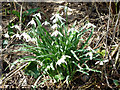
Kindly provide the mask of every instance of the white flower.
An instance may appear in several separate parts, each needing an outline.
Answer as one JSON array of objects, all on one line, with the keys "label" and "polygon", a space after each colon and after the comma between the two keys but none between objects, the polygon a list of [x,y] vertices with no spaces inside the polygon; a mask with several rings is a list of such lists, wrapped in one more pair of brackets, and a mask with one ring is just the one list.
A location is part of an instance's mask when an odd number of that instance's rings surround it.
[{"label": "white flower", "polygon": [[9,38],[9,36],[8,32],[5,34],[4,35],[5,38]]},{"label": "white flower", "polygon": [[83,29],[91,27],[96,28],[96,26],[94,24],[88,23],[84,26],[83,25]]},{"label": "white flower", "polygon": [[36,43],[36,39],[34,38],[33,37],[30,41],[34,43]]},{"label": "white flower", "polygon": [[47,70],[51,69],[50,68],[50,66],[47,66],[45,70],[47,73]]},{"label": "white flower", "polygon": [[69,11],[72,11],[72,9],[66,6],[59,6],[59,10],[60,9],[64,8],[66,14],[67,10]]},{"label": "white flower", "polygon": [[41,24],[43,25],[49,25],[50,23],[46,21]]},{"label": "white flower", "polygon": [[53,63],[50,64],[50,65],[46,67],[45,71],[49,70],[51,68],[53,70],[55,70],[54,66],[53,68]]},{"label": "white flower", "polygon": [[53,70],[55,70],[54,66],[53,68],[53,63],[51,63],[50,66],[52,69]]},{"label": "white flower", "polygon": [[19,30],[20,32],[20,27],[17,25],[15,25],[10,28],[15,28]]},{"label": "white flower", "polygon": [[78,30],[74,29],[76,28],[72,28],[70,29],[69,29],[67,33],[71,32],[74,33],[72,32],[77,32],[78,34]]},{"label": "white flower", "polygon": [[71,57],[67,55],[63,55],[61,58],[61,59],[58,60],[56,64],[56,65],[60,65],[61,63],[65,63],[67,66],[67,62],[64,60],[67,58],[71,58]]},{"label": "white flower", "polygon": [[38,16],[40,20],[41,18],[41,14],[39,13],[37,13],[31,16],[35,17]]},{"label": "white flower", "polygon": [[102,65],[107,62],[109,62],[109,60],[106,60],[102,61],[98,61],[94,64],[98,64],[98,62],[101,66]]},{"label": "white flower", "polygon": [[57,24],[55,24],[50,28],[55,29],[58,27],[61,27]]},{"label": "white flower", "polygon": [[2,27],[0,24],[0,29],[1,31]]},{"label": "white flower", "polygon": [[90,60],[92,60],[92,54],[93,56],[92,52],[89,52],[85,55],[88,56],[89,55],[90,56]]},{"label": "white flower", "polygon": [[56,13],[58,14],[56,14],[49,19],[54,21],[52,22],[54,23],[58,22],[59,19],[61,23],[63,23],[62,20],[65,21],[67,21],[65,19],[60,16],[60,14]]},{"label": "white flower", "polygon": [[97,52],[94,50],[89,46],[88,45],[87,50],[91,51],[90,50],[95,53]]},{"label": "white flower", "polygon": [[32,40],[31,38],[27,33],[23,32],[21,35],[21,38],[23,36],[27,43],[28,42]]},{"label": "white flower", "polygon": [[36,24],[34,20],[32,19],[27,25],[27,26],[31,24],[35,26],[36,28]]},{"label": "white flower", "polygon": [[57,31],[54,31],[51,35],[51,36],[55,36],[55,38],[58,34],[63,37],[63,36],[60,32],[56,30]]}]

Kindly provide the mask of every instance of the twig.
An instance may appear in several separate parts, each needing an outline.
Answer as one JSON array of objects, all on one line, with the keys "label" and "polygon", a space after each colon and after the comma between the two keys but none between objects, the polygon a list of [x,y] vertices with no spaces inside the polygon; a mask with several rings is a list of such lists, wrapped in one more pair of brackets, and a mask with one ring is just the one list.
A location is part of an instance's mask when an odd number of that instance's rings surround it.
[{"label": "twig", "polygon": [[96,11],[100,19],[100,22],[102,22],[100,14],[98,10],[98,8],[95,2],[95,5]]},{"label": "twig", "polygon": [[[110,16],[111,12],[110,14],[111,4],[111,0],[110,1],[109,10],[109,14],[107,26],[106,39],[106,48],[105,55],[106,59],[108,59],[107,54],[107,41],[109,29]],[[106,65],[104,63],[104,68],[105,76],[108,87],[112,88],[109,83],[106,71],[106,66],[105,68]]]},{"label": "twig", "polygon": [[113,41],[115,37],[115,33],[116,29],[120,16],[120,9],[119,11],[118,18],[117,18],[114,29],[113,33],[113,37],[112,35],[113,38],[112,41]]},{"label": "twig", "polygon": [[23,6],[21,4],[20,16],[20,22],[19,27],[20,25],[20,31],[21,33],[22,25],[22,10]]},{"label": "twig", "polygon": [[15,74],[20,70],[27,65],[29,64],[27,63],[23,65],[14,70],[7,74],[7,76],[2,79],[2,81],[6,81],[6,79],[8,79]]},{"label": "twig", "polygon": [[111,59],[113,57],[116,52],[116,50],[117,52],[120,46],[120,42],[116,47],[115,49],[111,54]]}]

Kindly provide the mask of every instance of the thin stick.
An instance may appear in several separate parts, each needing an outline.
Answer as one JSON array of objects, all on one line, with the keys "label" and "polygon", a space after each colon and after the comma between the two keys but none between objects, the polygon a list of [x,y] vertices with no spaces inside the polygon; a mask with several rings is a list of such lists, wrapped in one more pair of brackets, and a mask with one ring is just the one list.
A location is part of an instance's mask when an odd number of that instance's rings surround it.
[{"label": "thin stick", "polygon": [[22,24],[22,8],[23,8],[21,4],[20,16],[20,25],[19,23],[20,28],[20,32],[21,32]]},{"label": "thin stick", "polygon": [[29,64],[27,63],[23,65],[14,70],[7,74],[8,75],[1,80],[4,81],[5,79],[5,82],[7,78],[8,79],[19,71],[27,65]]},{"label": "thin stick", "polygon": [[[111,0],[110,1],[109,10],[109,14],[107,27],[106,38],[106,48],[105,55],[106,59],[108,59],[107,54],[107,41],[109,29],[110,16],[111,12],[110,14],[111,4]],[[112,88],[109,83],[106,71],[106,67],[105,66],[106,66],[104,62],[104,67],[105,76],[108,87]]]},{"label": "thin stick", "polygon": [[118,17],[116,21],[113,33],[113,37],[112,41],[113,41],[115,37],[115,33],[116,29],[120,16],[120,10],[118,16]]}]

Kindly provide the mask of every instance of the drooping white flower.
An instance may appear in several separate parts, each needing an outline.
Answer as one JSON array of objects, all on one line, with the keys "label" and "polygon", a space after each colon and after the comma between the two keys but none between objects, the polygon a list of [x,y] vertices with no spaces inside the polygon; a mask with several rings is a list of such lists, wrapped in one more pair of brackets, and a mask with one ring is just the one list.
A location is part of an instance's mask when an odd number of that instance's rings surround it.
[{"label": "drooping white flower", "polygon": [[91,27],[96,28],[96,26],[95,25],[91,23],[87,23],[87,25],[86,23],[84,27],[83,25],[83,29]]},{"label": "drooping white flower", "polygon": [[31,38],[30,42],[31,40],[31,42],[36,43],[36,39],[35,38]]},{"label": "drooping white flower", "polygon": [[59,13],[56,14],[49,19],[54,21],[52,22],[54,23],[58,22],[59,19],[62,24],[64,20],[65,22],[66,20],[65,19],[61,17]]},{"label": "drooping white flower", "polygon": [[102,65],[107,62],[109,62],[108,58],[107,60],[102,61],[98,61],[94,64],[98,64]]},{"label": "drooping white flower", "polygon": [[50,68],[50,66],[47,66],[45,70],[47,73],[47,70],[51,69]]},{"label": "drooping white flower", "polygon": [[72,11],[72,9],[66,6],[59,6],[59,10],[60,9],[64,8],[66,14],[67,11]]},{"label": "drooping white flower", "polygon": [[90,56],[90,60],[92,60],[93,55],[92,52],[89,52],[85,55],[88,56],[89,55]]},{"label": "drooping white flower", "polygon": [[49,25],[50,23],[46,21],[41,24],[43,25]]},{"label": "drooping white flower", "polygon": [[56,30],[57,31],[54,31],[51,35],[51,36],[55,36],[56,37],[58,35],[62,36],[63,38],[63,36],[60,32]]},{"label": "drooping white flower", "polygon": [[31,38],[27,33],[23,32],[21,35],[21,38],[23,35],[23,37],[26,41],[27,42],[31,41],[32,39]]},{"label": "drooping white flower", "polygon": [[41,14],[39,13],[37,13],[31,16],[35,17],[38,16],[40,20],[41,18]]},{"label": "drooping white flower", "polygon": [[55,24],[50,28],[55,29],[59,27],[61,27],[57,24]]},{"label": "drooping white flower", "polygon": [[8,32],[5,34],[4,35],[5,38],[9,38],[9,36]]},{"label": "drooping white flower", "polygon": [[55,70],[54,66],[53,68],[53,63],[52,63],[46,67],[45,71],[49,70],[51,68],[53,70]]},{"label": "drooping white flower", "polygon": [[19,30],[20,32],[20,27],[17,25],[15,25],[10,28],[15,28]]},{"label": "drooping white flower", "polygon": [[90,50],[95,53],[96,53],[95,49],[94,51],[89,45],[86,50],[89,50],[90,52]]},{"label": "drooping white flower", "polygon": [[74,28],[70,28],[72,29],[69,29],[67,33],[72,32],[73,33],[74,32],[78,32],[76,33],[80,32]]},{"label": "drooping white flower", "polygon": [[59,64],[65,63],[67,66],[67,62],[64,60],[67,58],[71,58],[71,57],[67,55],[63,55],[61,58],[61,59],[58,60],[56,64],[57,65],[61,65]]},{"label": "drooping white flower", "polygon": [[53,68],[53,63],[51,63],[50,66],[52,70],[55,70],[54,66]]},{"label": "drooping white flower", "polygon": [[27,26],[31,24],[35,26],[36,28],[36,24],[34,20],[32,19],[27,25]]}]

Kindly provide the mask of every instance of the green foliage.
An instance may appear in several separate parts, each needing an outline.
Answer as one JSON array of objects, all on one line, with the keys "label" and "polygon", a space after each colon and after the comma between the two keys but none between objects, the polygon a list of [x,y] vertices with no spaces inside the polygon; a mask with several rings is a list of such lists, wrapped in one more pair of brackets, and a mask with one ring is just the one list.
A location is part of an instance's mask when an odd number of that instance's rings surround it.
[{"label": "green foliage", "polygon": [[[69,83],[73,78],[75,73],[77,72],[81,72],[88,75],[90,74],[87,71],[101,72],[90,68],[89,68],[86,62],[87,61],[92,60],[96,60],[98,56],[98,54],[95,54],[92,50],[88,50],[85,48],[88,44],[88,42],[90,39],[93,33],[94,29],[94,27],[89,26],[83,27],[78,30],[76,30],[74,29],[75,25],[74,23],[71,29],[72,30],[68,30],[68,26],[63,23],[58,19],[59,20],[55,23],[59,25],[60,26],[55,28],[56,30],[51,34],[43,27],[38,17],[37,16],[33,18],[37,23],[37,27],[34,26],[34,24],[32,28],[31,26],[31,31],[29,32],[35,40],[35,44],[34,46],[26,44],[20,44],[20,45],[24,46],[17,50],[15,51],[20,51],[29,52],[33,55],[27,56],[18,60],[17,61],[16,63],[20,62],[21,63],[27,62],[31,63],[25,68],[25,73],[28,75],[34,76],[36,79],[39,75],[43,75],[42,74],[50,76],[51,78],[52,79],[58,82],[64,80],[66,80],[66,83],[69,84]],[[91,32],[88,38],[85,43],[82,44],[82,48],[81,46],[78,50],[78,43],[82,40],[80,39],[87,31],[89,31]],[[86,28],[87,27],[89,28]]]},{"label": "green foliage", "polygon": [[[35,8],[27,10],[22,13],[22,19],[23,21],[25,17],[30,15],[34,13],[41,8]],[[20,18],[20,12],[13,10],[12,13],[13,14]]]}]

